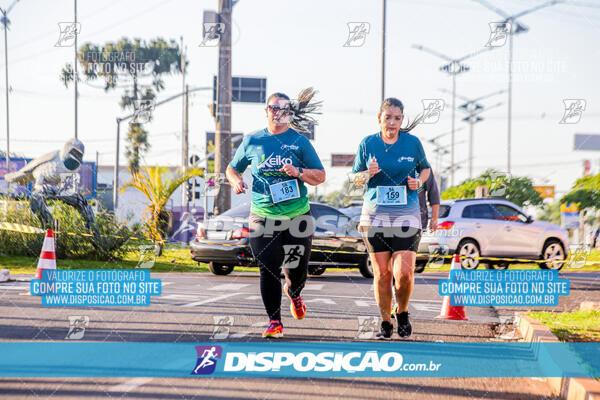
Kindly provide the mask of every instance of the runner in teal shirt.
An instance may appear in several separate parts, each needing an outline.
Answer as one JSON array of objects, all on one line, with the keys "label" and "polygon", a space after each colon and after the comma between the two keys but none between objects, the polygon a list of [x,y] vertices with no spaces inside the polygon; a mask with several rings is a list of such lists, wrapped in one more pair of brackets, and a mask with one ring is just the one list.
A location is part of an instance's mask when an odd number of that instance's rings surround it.
[{"label": "runner in teal shirt", "polygon": [[283,336],[283,325],[281,321],[281,303],[282,291],[280,275],[283,268],[285,283],[283,290],[290,300],[290,312],[295,319],[304,319],[307,310],[300,294],[306,281],[314,231],[314,223],[310,210],[305,183],[317,185],[323,182],[326,176],[323,166],[309,140],[295,130],[307,131],[306,123],[316,122],[310,115],[318,109],[320,102],[312,102],[315,91],[310,88],[301,92],[297,101],[291,101],[284,93],[275,93],[268,97],[266,112],[268,120],[267,128],[246,137],[227,169],[226,174],[235,194],[244,193],[248,187],[240,175],[251,165],[253,179],[251,212],[249,218],[249,243],[255,260],[260,269],[260,293],[270,320],[267,328],[263,333],[263,337],[278,338]]},{"label": "runner in teal shirt", "polygon": [[[370,162],[375,159],[382,172],[378,173],[369,179],[367,183],[367,189],[364,195],[363,213],[361,220],[361,226],[380,226],[385,227],[400,226],[421,227],[420,218],[420,208],[417,190],[408,189],[408,177],[416,178],[425,169],[430,168],[421,143],[418,138],[405,132],[399,131],[397,141],[392,144],[388,144],[383,141],[380,132],[368,136],[363,139],[359,147],[352,171],[354,173],[367,170]],[[400,186],[405,188],[405,192],[400,194],[400,198],[405,193],[406,197],[405,204],[393,205],[394,201],[387,201],[387,205],[377,203],[377,186],[387,187]],[[397,203],[403,203],[402,198]],[[386,203],[385,199],[379,203]]]},{"label": "runner in teal shirt", "polygon": [[[315,150],[307,138],[291,128],[277,135],[270,134],[266,128],[246,137],[243,141],[230,164],[230,166],[241,174],[250,164],[253,178],[251,212],[264,217],[276,217],[283,216],[291,218],[304,214],[309,211],[309,204],[307,196],[307,190],[303,181],[297,177],[292,177],[285,172],[281,170],[284,165],[291,165],[298,168],[323,170],[324,168]],[[299,191],[296,198],[285,200],[275,203],[271,191],[272,185],[292,179],[297,182]]]},{"label": "runner in teal shirt", "polygon": [[407,133],[418,124],[419,118],[405,128],[401,128],[404,117],[404,107],[400,99],[388,98],[382,104],[378,118],[381,128],[380,132],[368,136],[361,141],[354,163],[355,185],[366,185],[360,227],[373,267],[375,296],[382,319],[380,332],[376,335],[378,339],[390,340],[393,332],[393,325],[391,320],[392,298],[394,290],[398,306],[396,314],[398,335],[403,338],[412,335],[412,327],[408,315],[408,304],[414,285],[414,272],[416,257],[421,235],[420,209],[417,191],[428,178],[430,173],[430,167],[419,139]]}]

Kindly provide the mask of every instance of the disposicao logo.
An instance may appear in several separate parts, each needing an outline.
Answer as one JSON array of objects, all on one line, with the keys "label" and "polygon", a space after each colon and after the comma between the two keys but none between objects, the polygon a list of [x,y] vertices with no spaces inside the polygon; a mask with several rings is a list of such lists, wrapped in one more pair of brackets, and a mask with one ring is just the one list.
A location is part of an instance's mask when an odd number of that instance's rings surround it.
[{"label": "disposicao logo", "polygon": [[380,357],[377,351],[367,351],[366,353],[358,352],[322,352],[318,353],[304,352],[296,354],[289,352],[252,352],[248,353],[240,352],[227,352],[224,367],[224,372],[238,372],[242,371],[257,372],[279,371],[285,366],[300,372],[346,372],[350,373],[370,371],[375,372],[381,371],[390,372],[399,370],[404,362],[401,354],[394,352],[383,353]]},{"label": "disposicao logo", "polygon": [[195,346],[198,356],[198,358],[196,366],[190,375],[208,375],[214,373],[217,364],[217,360],[221,359],[223,351],[221,346]]}]

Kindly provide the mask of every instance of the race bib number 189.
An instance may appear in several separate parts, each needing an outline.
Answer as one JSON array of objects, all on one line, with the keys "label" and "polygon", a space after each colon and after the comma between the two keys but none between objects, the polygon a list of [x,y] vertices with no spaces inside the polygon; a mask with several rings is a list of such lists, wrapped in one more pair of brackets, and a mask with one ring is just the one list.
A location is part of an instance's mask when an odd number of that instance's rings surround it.
[{"label": "race bib number 189", "polygon": [[300,197],[299,189],[297,180],[293,179],[275,184],[269,186],[272,198],[274,203],[278,203],[287,200],[298,198]]},{"label": "race bib number 189", "polygon": [[407,205],[407,199],[406,186],[377,186],[377,205]]}]

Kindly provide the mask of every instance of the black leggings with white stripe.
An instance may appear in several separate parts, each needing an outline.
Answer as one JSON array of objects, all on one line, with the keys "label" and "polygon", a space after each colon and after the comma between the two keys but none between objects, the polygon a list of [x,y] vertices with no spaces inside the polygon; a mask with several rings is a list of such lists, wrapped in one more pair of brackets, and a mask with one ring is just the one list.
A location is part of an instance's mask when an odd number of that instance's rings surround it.
[{"label": "black leggings with white stripe", "polygon": [[253,214],[249,216],[250,244],[253,255],[260,269],[260,289],[263,302],[269,318],[273,320],[281,320],[281,305],[282,289],[280,276],[282,267],[291,297],[299,296],[304,287],[306,280],[312,244],[312,238],[314,231],[314,222],[309,212],[288,220],[275,220]]}]

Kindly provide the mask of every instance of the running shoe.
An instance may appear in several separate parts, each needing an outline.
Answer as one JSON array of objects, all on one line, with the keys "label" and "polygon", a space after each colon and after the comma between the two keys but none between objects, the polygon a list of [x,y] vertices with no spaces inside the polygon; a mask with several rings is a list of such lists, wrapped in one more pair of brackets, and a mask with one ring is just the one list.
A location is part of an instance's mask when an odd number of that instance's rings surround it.
[{"label": "running shoe", "polygon": [[405,338],[411,336],[412,332],[412,328],[411,324],[409,320],[409,314],[406,310],[405,312],[397,313],[396,312],[396,317],[398,324],[397,332],[400,337]]},{"label": "running shoe", "polygon": [[270,323],[268,327],[263,333],[263,337],[266,338],[279,338],[283,337],[283,326],[279,320],[270,320]]},{"label": "running shoe", "polygon": [[393,331],[393,324],[389,322],[385,321],[384,320],[381,324],[380,333],[379,331],[376,335],[376,339],[383,340],[391,340],[391,338]]},{"label": "running shoe", "polygon": [[306,307],[303,301],[301,295],[293,298],[289,295],[287,282],[284,287],[284,291],[291,301],[290,308],[291,313],[294,318],[299,320],[304,318],[306,314]]}]

